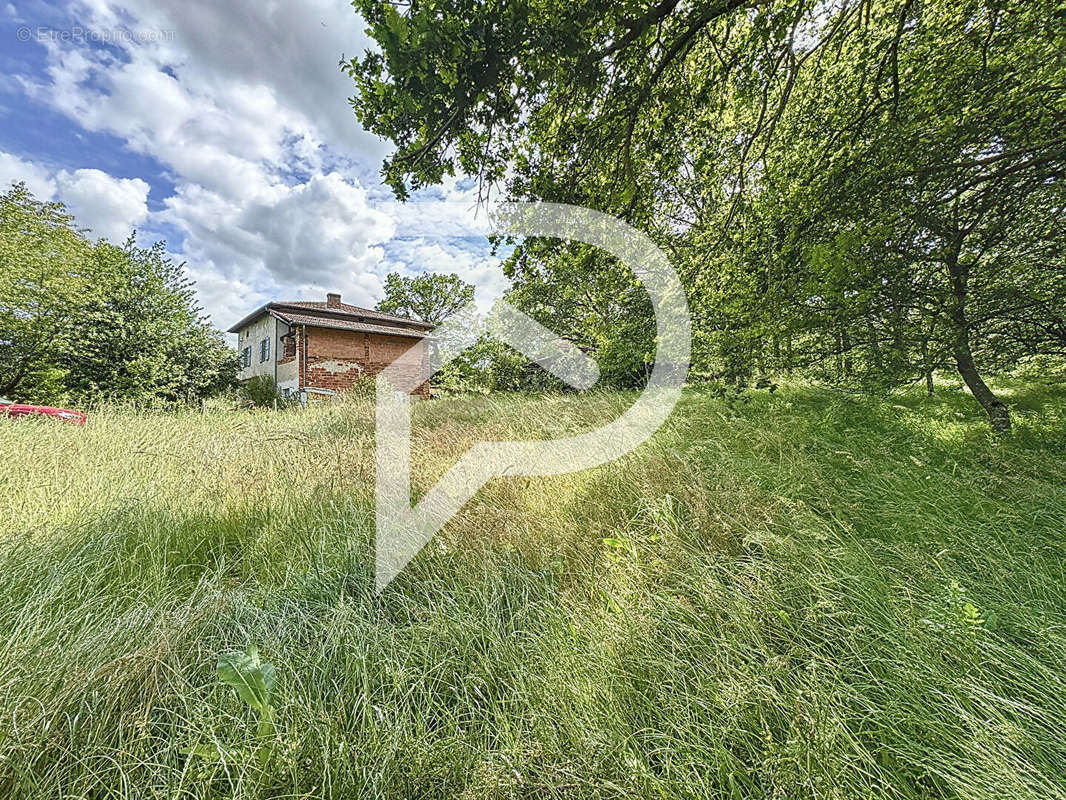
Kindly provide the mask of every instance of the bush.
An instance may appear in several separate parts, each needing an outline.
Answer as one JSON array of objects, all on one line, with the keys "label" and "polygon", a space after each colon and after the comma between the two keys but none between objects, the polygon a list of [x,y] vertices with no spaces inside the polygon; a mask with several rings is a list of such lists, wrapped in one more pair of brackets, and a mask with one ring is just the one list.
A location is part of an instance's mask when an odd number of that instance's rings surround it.
[{"label": "bush", "polygon": [[273,378],[267,375],[259,375],[251,378],[240,387],[239,395],[243,403],[249,406],[263,408],[273,407],[275,403],[282,403],[283,399]]}]

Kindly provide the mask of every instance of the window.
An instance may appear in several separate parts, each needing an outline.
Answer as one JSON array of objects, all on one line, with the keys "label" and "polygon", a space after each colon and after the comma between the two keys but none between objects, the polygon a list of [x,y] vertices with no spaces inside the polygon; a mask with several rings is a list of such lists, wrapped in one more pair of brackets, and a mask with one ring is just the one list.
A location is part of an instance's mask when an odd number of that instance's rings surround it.
[{"label": "window", "polygon": [[283,347],[283,358],[288,359],[296,356],[296,336],[290,333],[282,337]]},{"label": "window", "polygon": [[251,364],[251,347],[244,347],[241,353],[241,368],[248,368]]},{"label": "window", "polygon": [[267,361],[270,356],[270,338],[261,340],[260,345],[259,359],[260,363]]}]

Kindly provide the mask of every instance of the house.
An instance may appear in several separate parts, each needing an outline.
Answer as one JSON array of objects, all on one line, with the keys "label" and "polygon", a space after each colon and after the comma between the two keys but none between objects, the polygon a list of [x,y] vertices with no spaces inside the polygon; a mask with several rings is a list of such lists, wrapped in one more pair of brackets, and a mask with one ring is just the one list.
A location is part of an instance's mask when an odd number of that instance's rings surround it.
[{"label": "house", "polygon": [[[344,303],[339,294],[329,293],[325,302],[292,301],[268,303],[252,312],[230,328],[228,332],[237,334],[240,363],[238,378],[242,382],[258,375],[271,375],[284,396],[298,395],[305,402],[308,394],[331,394],[349,389],[361,377],[374,377],[401,354],[413,347],[422,348],[422,364],[428,364],[427,335],[429,324]],[[424,384],[413,394],[428,397],[428,384]]]}]

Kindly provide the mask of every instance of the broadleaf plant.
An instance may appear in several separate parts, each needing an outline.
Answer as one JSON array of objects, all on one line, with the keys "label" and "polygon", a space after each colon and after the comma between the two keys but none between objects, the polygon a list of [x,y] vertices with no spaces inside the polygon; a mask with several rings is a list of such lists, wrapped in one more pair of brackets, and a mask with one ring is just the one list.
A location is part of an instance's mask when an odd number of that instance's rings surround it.
[{"label": "broadleaf plant", "polygon": [[264,765],[269,761],[272,749],[270,742],[275,732],[276,711],[271,701],[276,683],[276,670],[272,664],[262,661],[255,645],[249,645],[245,651],[226,651],[220,654],[217,665],[217,674],[220,680],[234,688],[240,698],[258,714],[257,736],[265,743],[259,753],[260,762]]}]

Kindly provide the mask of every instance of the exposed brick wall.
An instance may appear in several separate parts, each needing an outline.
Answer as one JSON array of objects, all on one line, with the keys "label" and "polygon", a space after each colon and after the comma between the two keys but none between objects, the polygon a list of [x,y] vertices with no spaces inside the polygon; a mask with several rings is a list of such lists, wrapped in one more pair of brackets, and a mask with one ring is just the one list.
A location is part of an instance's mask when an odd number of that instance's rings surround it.
[{"label": "exposed brick wall", "polygon": [[[423,365],[427,362],[428,354],[424,341],[405,338],[321,328],[307,328],[307,365],[303,371],[306,386],[342,392],[351,388],[360,377],[374,377],[399,356],[413,346],[421,349]],[[429,384],[424,382],[413,394],[423,397],[429,397]],[[303,344],[297,331],[297,353],[303,355]]]},{"label": "exposed brick wall", "polygon": [[299,332],[296,328],[288,335],[280,338],[279,357],[278,364],[285,364],[296,360],[299,344]]}]

